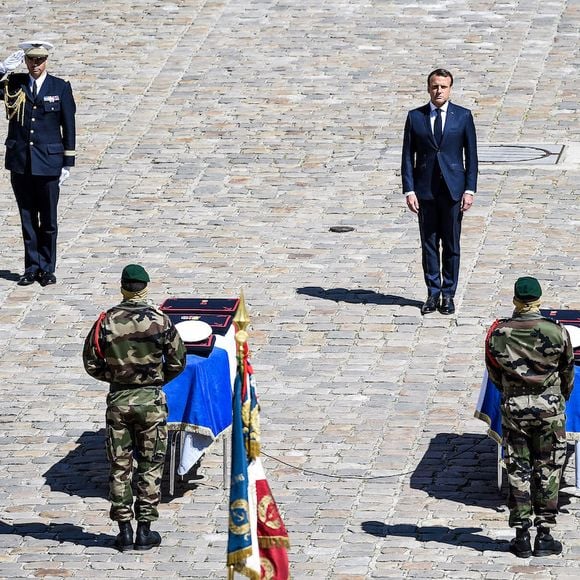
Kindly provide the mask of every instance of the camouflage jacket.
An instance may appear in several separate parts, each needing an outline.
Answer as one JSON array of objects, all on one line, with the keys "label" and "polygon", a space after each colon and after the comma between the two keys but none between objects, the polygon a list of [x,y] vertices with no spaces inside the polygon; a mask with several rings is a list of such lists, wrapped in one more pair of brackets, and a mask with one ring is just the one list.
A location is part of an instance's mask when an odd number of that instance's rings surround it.
[{"label": "camouflage jacket", "polygon": [[119,385],[142,386],[161,386],[178,376],[185,367],[186,353],[184,345],[173,324],[168,317],[148,302],[135,300],[126,300],[102,314],[94,324],[85,341],[83,352],[83,360],[86,372],[96,379]]},{"label": "camouflage jacket", "polygon": [[502,319],[495,322],[489,330],[486,340],[486,365],[490,378],[505,397],[511,397],[537,395],[551,395],[562,396],[567,400],[571,394],[574,378],[574,362],[572,344],[567,330],[561,325],[534,312],[516,315],[509,319]]}]

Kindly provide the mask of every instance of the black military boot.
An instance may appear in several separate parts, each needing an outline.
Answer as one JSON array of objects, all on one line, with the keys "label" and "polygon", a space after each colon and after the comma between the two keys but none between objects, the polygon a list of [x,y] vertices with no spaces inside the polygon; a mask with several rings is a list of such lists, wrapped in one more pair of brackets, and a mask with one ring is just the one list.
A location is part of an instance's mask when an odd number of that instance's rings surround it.
[{"label": "black military boot", "polygon": [[143,551],[148,550],[161,544],[161,537],[158,532],[150,530],[150,522],[138,522],[136,536],[134,546],[135,550]]},{"label": "black military boot", "polygon": [[551,536],[549,528],[542,527],[538,527],[538,529],[534,544],[533,556],[540,556],[559,555],[562,551],[562,544]]},{"label": "black military boot", "polygon": [[530,537],[529,530],[528,528],[522,528],[518,527],[516,530],[516,537],[511,540],[509,548],[512,553],[518,557],[523,558],[527,558],[531,557],[532,553]]},{"label": "black military boot", "polygon": [[114,545],[119,551],[125,551],[133,549],[133,531],[132,526],[130,521],[119,521],[118,524],[120,532],[116,537]]}]

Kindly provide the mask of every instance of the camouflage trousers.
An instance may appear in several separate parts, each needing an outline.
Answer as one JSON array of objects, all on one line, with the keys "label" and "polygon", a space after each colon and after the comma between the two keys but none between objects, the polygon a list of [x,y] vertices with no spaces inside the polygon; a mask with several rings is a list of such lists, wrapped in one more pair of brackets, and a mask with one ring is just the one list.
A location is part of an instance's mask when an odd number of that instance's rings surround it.
[{"label": "camouflage trousers", "polygon": [[512,417],[508,418],[504,414],[502,422],[504,453],[509,485],[508,507],[510,511],[509,522],[510,527],[530,527],[532,518],[535,514],[534,526],[553,527],[556,523],[556,518],[558,511],[558,496],[562,469],[565,461],[566,449],[565,416],[561,415],[544,418],[519,420]]},{"label": "camouflage trousers", "polygon": [[[107,452],[110,463],[110,498],[111,503],[110,516],[113,521],[128,521],[134,517],[139,521],[148,522],[158,519],[158,507],[161,497],[161,484],[167,447],[167,408],[165,394],[159,388],[138,388],[109,393],[107,399],[106,423],[107,427]],[[136,474],[136,484],[137,498],[135,502],[135,512],[133,512],[133,473],[134,459],[137,465]]]}]

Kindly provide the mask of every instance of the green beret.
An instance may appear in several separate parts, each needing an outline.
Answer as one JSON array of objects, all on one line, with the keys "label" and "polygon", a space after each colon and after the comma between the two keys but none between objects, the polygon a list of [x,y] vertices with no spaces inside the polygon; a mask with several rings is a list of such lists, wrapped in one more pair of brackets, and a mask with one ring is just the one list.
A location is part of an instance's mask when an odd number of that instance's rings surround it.
[{"label": "green beret", "polygon": [[121,280],[128,282],[142,282],[146,283],[150,282],[149,276],[145,269],[141,265],[130,264],[125,267],[122,272]]},{"label": "green beret", "polygon": [[514,289],[514,296],[521,301],[526,302],[534,301],[540,298],[542,294],[541,286],[536,278],[530,277],[521,277],[515,282]]}]

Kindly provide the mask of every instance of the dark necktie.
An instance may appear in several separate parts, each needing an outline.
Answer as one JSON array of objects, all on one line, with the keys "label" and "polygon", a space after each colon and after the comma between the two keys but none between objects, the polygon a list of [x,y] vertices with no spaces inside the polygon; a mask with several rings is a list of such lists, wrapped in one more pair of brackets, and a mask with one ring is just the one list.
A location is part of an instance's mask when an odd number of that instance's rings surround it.
[{"label": "dark necktie", "polygon": [[36,100],[37,96],[37,84],[35,79],[33,82],[32,92],[33,100]]},{"label": "dark necktie", "polygon": [[434,137],[437,145],[440,145],[442,138],[443,131],[442,130],[442,120],[441,111],[439,108],[435,108],[436,114],[434,125]]}]

